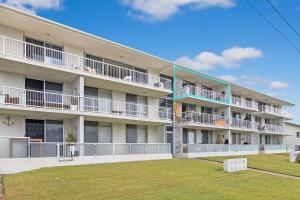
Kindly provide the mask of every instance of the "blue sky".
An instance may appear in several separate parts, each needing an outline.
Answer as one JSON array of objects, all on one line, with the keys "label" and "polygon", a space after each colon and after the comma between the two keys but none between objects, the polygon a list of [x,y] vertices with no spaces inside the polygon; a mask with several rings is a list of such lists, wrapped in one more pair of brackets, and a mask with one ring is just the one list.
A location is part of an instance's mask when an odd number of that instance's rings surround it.
[{"label": "blue sky", "polygon": [[[3,2],[13,6],[33,12],[38,15],[67,25],[158,56],[167,59],[190,65],[200,71],[237,82],[243,85],[291,102],[297,105],[292,110],[295,116],[294,122],[300,123],[300,54],[283,39],[260,17],[249,6],[245,0],[123,0],[96,1],[88,0],[83,1],[75,0],[8,0]],[[300,48],[300,40],[265,1],[249,0],[296,45]],[[300,32],[300,0],[287,1],[283,0],[273,0],[272,2],[296,29]]]}]

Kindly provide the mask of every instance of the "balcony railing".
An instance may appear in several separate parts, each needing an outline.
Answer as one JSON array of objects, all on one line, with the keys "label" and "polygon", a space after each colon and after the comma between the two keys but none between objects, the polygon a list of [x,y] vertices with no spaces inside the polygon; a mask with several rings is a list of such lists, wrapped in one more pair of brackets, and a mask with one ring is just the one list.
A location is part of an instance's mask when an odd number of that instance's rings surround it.
[{"label": "balcony railing", "polygon": [[183,112],[182,115],[182,120],[183,122],[187,122],[199,124],[216,126],[227,127],[229,126],[229,119],[223,116],[208,114],[197,112],[190,111],[186,112]]},{"label": "balcony railing", "polygon": [[52,157],[62,158],[67,157],[90,156],[106,156],[119,155],[156,154],[171,154],[171,144],[159,143],[104,143],[71,143],[49,142],[30,142],[30,138],[21,137],[17,138],[5,137],[0,137],[1,150],[0,155],[0,159],[11,158],[29,158]]},{"label": "balcony railing", "polygon": [[200,97],[206,99],[222,103],[227,103],[227,96],[228,95],[224,94],[214,91],[212,91],[196,87],[188,85],[182,88],[183,92],[182,91],[183,95],[191,95]]},{"label": "balcony railing", "polygon": [[259,145],[255,145],[253,144],[249,145],[245,145],[231,144],[232,145],[224,144],[187,144],[183,145],[183,153],[208,153],[227,152],[233,152],[252,151],[259,151]]},{"label": "balcony railing", "polygon": [[258,110],[258,103],[254,101],[250,101],[245,99],[245,100],[238,97],[232,97],[232,98],[231,102],[233,106],[234,105],[240,107],[248,108],[256,110]]},{"label": "balcony railing", "polygon": [[168,79],[157,76],[152,75],[134,70],[103,62],[64,52],[29,43],[4,36],[0,35],[0,54],[11,57],[33,61],[40,63],[46,63],[44,64],[55,66],[67,68],[74,70],[81,71],[94,75],[101,77],[106,77],[112,79],[116,79],[131,83],[147,86],[158,89],[164,89],[171,90],[172,86],[172,81]]},{"label": "balcony railing", "polygon": [[258,123],[247,120],[244,120],[233,118],[232,117],[230,121],[232,122],[230,124],[232,128],[248,129],[254,130],[258,130]]},{"label": "balcony railing", "polygon": [[265,126],[261,126],[261,130],[265,132],[280,133],[285,133],[286,131],[285,132],[285,127],[283,126],[268,124],[263,125]]},{"label": "balcony railing", "polygon": [[280,116],[281,117],[285,117],[290,119],[293,118],[293,114],[290,112],[282,108],[279,108],[267,105],[261,105],[259,106],[258,107],[260,112],[268,113],[274,115]]},{"label": "balcony railing", "polygon": [[258,123],[252,122],[247,120],[243,120],[232,118],[227,118],[223,116],[217,115],[208,114],[197,112],[191,111],[187,111],[189,112],[183,112],[182,115],[182,123],[186,122],[199,124],[204,125],[209,125],[217,127],[226,127],[244,129],[254,130],[258,130]]},{"label": "balcony railing", "polygon": [[279,145],[281,144],[276,145],[278,144],[266,144],[268,145],[263,145],[259,148],[261,148],[261,150],[266,151],[285,151],[287,152],[293,149],[292,145],[284,144]]},{"label": "balcony railing", "polygon": [[59,93],[47,92],[32,90],[10,87],[4,86],[0,86],[0,104],[4,104],[19,105],[29,107],[53,109],[98,113],[125,116],[154,119],[171,120],[172,118],[172,114],[171,110],[162,107],[150,106],[141,104],[137,104],[125,102],[115,101],[104,99],[85,97],[81,97],[72,95],[68,95]]}]

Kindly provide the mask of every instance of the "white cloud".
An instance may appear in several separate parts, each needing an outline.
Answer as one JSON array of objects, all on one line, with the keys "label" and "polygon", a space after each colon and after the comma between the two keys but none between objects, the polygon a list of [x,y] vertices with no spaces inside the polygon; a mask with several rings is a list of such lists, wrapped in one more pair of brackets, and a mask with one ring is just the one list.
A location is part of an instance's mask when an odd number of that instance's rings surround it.
[{"label": "white cloud", "polygon": [[220,7],[227,8],[235,6],[234,0],[121,0],[123,5],[131,7],[132,9],[129,14],[138,18],[139,19],[154,21],[161,21],[165,20],[176,13],[179,12],[182,7],[187,6],[192,6],[197,9],[201,9],[209,7]]},{"label": "white cloud", "polygon": [[288,86],[288,83],[283,82],[279,81],[273,81],[271,82],[270,82],[269,86],[273,89],[283,89],[288,88],[289,84]]},{"label": "white cloud", "polygon": [[285,82],[273,80],[268,79],[263,77],[246,75],[235,76],[233,75],[228,74],[226,75],[219,76],[219,78],[233,83],[237,83],[244,86],[253,88],[254,87],[262,87],[273,90],[267,93],[267,94],[271,96],[282,96],[283,94],[283,90],[281,89],[285,89],[289,87],[289,84]]},{"label": "white cloud", "polygon": [[237,81],[238,79],[238,78],[232,75],[223,75],[219,77],[221,79],[229,82],[233,82],[232,83]]},{"label": "white cloud", "polygon": [[63,0],[1,0],[0,2],[12,7],[26,11],[31,13],[35,13],[37,11],[35,10],[42,9],[46,10],[53,9],[59,9],[61,5],[61,1]]},{"label": "white cloud", "polygon": [[258,58],[263,56],[263,52],[261,50],[251,47],[244,47],[246,48],[238,47],[233,47],[223,51],[220,55],[216,54],[212,52],[205,51],[198,54],[196,57],[192,58],[185,56],[178,58],[175,62],[180,65],[186,66],[187,67],[191,67],[197,70],[212,70],[216,68],[218,66],[222,66],[226,68],[231,68],[238,67],[242,61],[252,59]]}]

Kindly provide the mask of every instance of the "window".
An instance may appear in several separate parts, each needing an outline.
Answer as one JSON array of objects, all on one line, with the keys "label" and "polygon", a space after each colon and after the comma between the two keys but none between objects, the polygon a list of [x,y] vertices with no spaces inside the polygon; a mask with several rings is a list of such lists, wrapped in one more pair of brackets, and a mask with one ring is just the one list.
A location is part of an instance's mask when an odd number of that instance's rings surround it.
[{"label": "window", "polygon": [[44,124],[44,120],[38,120],[30,119],[26,119],[25,122],[26,129],[25,132],[25,136],[34,139],[40,139],[44,141],[44,135],[45,129]]},{"label": "window", "polygon": [[210,131],[208,130],[201,130],[202,139],[201,143],[204,144],[210,144],[212,140],[212,135]]},{"label": "window", "polygon": [[41,139],[42,141],[49,142],[63,142],[63,121],[57,120],[42,120],[30,119],[26,119],[25,122],[25,136],[34,139]]},{"label": "window", "polygon": [[63,121],[53,120],[46,120],[46,141],[49,142],[63,142]]},{"label": "window", "polygon": [[143,96],[139,96],[131,94],[126,94],[126,113],[127,115],[138,116],[148,116],[148,108],[147,106],[148,102],[147,97]]},{"label": "window", "polygon": [[190,94],[195,95],[196,91],[195,85],[197,84],[194,83],[189,81],[183,80],[182,81],[182,88],[184,89],[184,93],[186,94]]},{"label": "window", "polygon": [[27,105],[38,106],[44,106],[48,107],[61,108],[62,106],[62,101],[63,85],[64,84],[47,81],[37,80],[33,79],[25,78],[26,99],[26,103]]},{"label": "window", "polygon": [[107,123],[94,121],[85,121],[84,124],[84,142],[89,143],[112,143],[112,125],[111,123]]},{"label": "window", "polygon": [[241,133],[232,133],[232,144],[241,144]]},{"label": "window", "polygon": [[26,45],[26,56],[27,58],[42,62],[44,62],[57,65],[62,65],[62,56],[63,48],[60,46],[41,41],[34,39],[26,37],[25,39]]},{"label": "window", "polygon": [[192,104],[188,104],[184,103],[182,105],[182,112],[186,112],[191,111],[195,112],[196,110],[196,105]]},{"label": "window", "polygon": [[265,144],[269,145],[270,143],[271,145],[271,136],[269,135],[265,135]]},{"label": "window", "polygon": [[196,142],[196,130],[194,129],[188,129],[184,128],[183,131],[183,144],[195,144]]},{"label": "window", "polygon": [[299,137],[300,139],[300,132],[298,132],[296,134],[298,139]]},{"label": "window", "polygon": [[85,121],[84,124],[84,142],[87,143],[98,143],[98,122],[92,121]]},{"label": "window", "polygon": [[99,122],[99,141],[97,142],[102,143],[112,143],[112,125],[111,123],[107,123]]},{"label": "window", "polygon": [[[85,54],[85,57],[88,59],[85,59],[85,62],[86,66],[90,68],[91,69],[94,69],[96,73],[101,74],[104,72],[103,63],[103,58],[102,58],[88,54]],[[85,69],[85,70],[89,70],[90,69]]]},{"label": "window", "polygon": [[148,141],[148,139],[147,126],[133,125],[127,124],[126,127],[126,143],[147,143]]},{"label": "window", "polygon": [[209,114],[213,114],[213,109],[209,107],[202,106],[201,109],[201,113]]},{"label": "window", "polygon": [[98,99],[97,101],[98,95],[98,89],[93,87],[89,87],[85,86],[84,91],[84,96],[89,98],[84,98],[84,110],[86,111],[90,111],[97,112],[98,110]]}]

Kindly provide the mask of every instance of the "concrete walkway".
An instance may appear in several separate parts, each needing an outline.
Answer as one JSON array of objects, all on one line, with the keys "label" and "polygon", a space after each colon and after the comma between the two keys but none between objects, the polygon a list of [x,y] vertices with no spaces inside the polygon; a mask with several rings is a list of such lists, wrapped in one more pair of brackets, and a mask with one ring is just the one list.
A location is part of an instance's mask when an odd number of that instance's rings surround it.
[{"label": "concrete walkway", "polygon": [[[299,180],[300,180],[300,177],[296,176],[288,175],[280,173],[273,172],[265,170],[255,168],[251,167],[248,167],[249,172],[250,171],[254,171],[255,172],[267,174],[275,176],[283,177],[288,178]],[[215,161],[210,160],[202,158],[197,158],[200,160],[210,162],[212,163],[223,164],[223,162]]]}]

